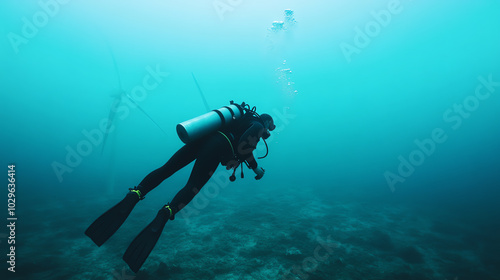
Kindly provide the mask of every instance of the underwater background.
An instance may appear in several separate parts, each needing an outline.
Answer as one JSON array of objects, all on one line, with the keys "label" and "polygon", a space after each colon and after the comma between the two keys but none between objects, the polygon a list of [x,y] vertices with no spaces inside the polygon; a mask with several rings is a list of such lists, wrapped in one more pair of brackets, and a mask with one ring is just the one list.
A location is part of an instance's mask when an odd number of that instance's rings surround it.
[{"label": "underwater background", "polygon": [[[0,229],[2,279],[452,279],[500,279],[500,51],[500,2],[491,0],[475,1],[382,1],[212,0],[88,1],[66,0],[10,1],[0,2],[0,88],[1,162],[7,179],[11,164],[15,172],[15,192],[6,179],[0,193],[4,224]],[[163,182],[140,203],[115,235],[100,248],[83,234],[86,228],[153,170],[162,166],[183,144],[176,135],[175,124],[229,104],[230,100],[245,102],[273,116],[277,127],[268,140],[269,156],[259,161],[267,174],[257,182],[252,171],[245,169],[245,178],[229,182],[230,172],[221,167],[193,201],[169,223],[141,271],[135,275],[120,258],[131,241],[187,181],[192,164]],[[11,240],[15,240],[15,273],[7,270],[12,265]],[[15,210],[9,212],[8,193],[15,194]],[[266,150],[262,140],[254,155],[263,156]],[[105,134],[108,120],[113,129]],[[15,229],[9,226],[15,216]]]}]

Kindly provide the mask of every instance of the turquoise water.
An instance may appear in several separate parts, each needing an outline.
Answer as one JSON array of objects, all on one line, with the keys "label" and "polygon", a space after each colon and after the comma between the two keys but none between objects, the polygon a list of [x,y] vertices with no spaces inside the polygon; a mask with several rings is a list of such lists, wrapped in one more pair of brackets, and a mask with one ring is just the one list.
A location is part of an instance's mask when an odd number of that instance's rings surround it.
[{"label": "turquoise water", "polygon": [[[0,4],[0,64],[2,149],[1,158],[7,176],[9,164],[15,164],[15,247],[15,273],[7,271],[9,264],[2,266],[11,279],[500,279],[499,191],[500,149],[499,103],[500,81],[500,4],[496,1],[349,1],[256,1],[232,0],[117,2],[40,0],[28,2],[4,1]],[[258,163],[267,170],[263,180],[255,181],[251,170],[245,170],[245,178],[229,184],[229,173],[221,167],[195,200],[174,221],[168,223],[156,247],[137,276],[132,273],[120,258],[130,242],[186,182],[191,165],[172,176],[140,203],[123,226],[104,246],[98,248],[82,233],[93,220],[123,197],[129,187],[137,185],[147,174],[165,163],[182,145],[175,132],[175,124],[228,104],[230,100],[248,103],[273,116],[277,127],[268,142],[270,155]],[[0,245],[3,264],[8,257],[11,231],[1,226]],[[1,206],[7,208],[8,182],[4,183]],[[104,142],[110,111],[116,111]],[[265,147],[261,142],[255,154],[265,155]],[[194,74],[205,97],[205,104],[194,81]]]}]

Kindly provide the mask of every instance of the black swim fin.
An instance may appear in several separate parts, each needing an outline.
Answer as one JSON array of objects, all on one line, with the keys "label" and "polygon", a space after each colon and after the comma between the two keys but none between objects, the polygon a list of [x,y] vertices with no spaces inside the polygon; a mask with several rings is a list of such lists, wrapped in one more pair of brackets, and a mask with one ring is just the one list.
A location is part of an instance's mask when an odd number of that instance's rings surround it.
[{"label": "black swim fin", "polygon": [[133,272],[137,273],[150,254],[157,242],[162,232],[165,225],[169,219],[172,214],[172,211],[168,205],[167,205],[160,209],[154,220],[145,228],[141,232],[132,242],[129,246],[124,254],[123,259],[129,266]]},{"label": "black swim fin", "polygon": [[85,232],[86,235],[91,238],[96,245],[100,246],[106,242],[118,229],[124,222],[131,212],[134,207],[140,199],[140,191],[134,189],[129,192],[124,199],[103,214],[91,224]]}]

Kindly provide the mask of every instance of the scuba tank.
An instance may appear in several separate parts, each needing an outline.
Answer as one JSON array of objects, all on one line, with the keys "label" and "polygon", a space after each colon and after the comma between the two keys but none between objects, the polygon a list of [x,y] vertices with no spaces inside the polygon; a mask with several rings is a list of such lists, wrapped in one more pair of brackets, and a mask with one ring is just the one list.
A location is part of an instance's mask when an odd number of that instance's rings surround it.
[{"label": "scuba tank", "polygon": [[[201,138],[220,129],[221,128],[226,125],[240,119],[245,115],[249,114],[257,118],[262,122],[260,119],[260,115],[256,113],[256,107],[250,108],[250,106],[244,102],[241,104],[237,104],[230,100],[230,105],[221,107],[220,109],[214,110],[202,115],[178,124],[176,127],[177,133],[182,142],[186,144]],[[243,169],[243,163],[249,167],[247,162],[239,159],[233,151],[234,159],[237,163],[231,176],[230,177],[230,182],[235,181],[236,178],[235,173],[237,168],[241,166],[241,178],[244,178]],[[266,154],[258,159],[266,158],[269,152],[266,140],[269,136],[269,131],[265,131],[268,133],[262,136],[266,147]]]},{"label": "scuba tank", "polygon": [[230,100],[230,106],[225,106],[189,120],[179,123],[176,127],[177,133],[182,142],[187,143],[191,142],[218,130],[222,127],[242,117],[244,113],[245,103],[241,105],[237,104]]}]

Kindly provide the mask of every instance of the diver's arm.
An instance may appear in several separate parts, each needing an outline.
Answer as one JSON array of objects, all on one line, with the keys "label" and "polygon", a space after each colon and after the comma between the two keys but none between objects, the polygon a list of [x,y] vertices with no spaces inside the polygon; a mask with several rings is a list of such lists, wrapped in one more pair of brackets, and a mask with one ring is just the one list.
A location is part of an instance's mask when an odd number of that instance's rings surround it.
[{"label": "diver's arm", "polygon": [[253,154],[254,153],[250,153],[246,159],[245,160],[247,163],[250,169],[251,168],[253,170],[257,168],[258,166],[258,164]]},{"label": "diver's arm", "polygon": [[264,174],[264,169],[258,166],[257,162],[254,157],[253,152],[256,148],[257,144],[265,131],[265,129],[259,122],[254,122],[245,132],[240,139],[238,146],[238,152],[242,158],[247,162],[249,167],[255,172],[257,176],[255,177],[258,181]]},{"label": "diver's arm", "polygon": [[[240,138],[239,142],[237,146],[237,151],[242,160],[247,160],[251,168],[256,167],[256,163],[252,153],[256,148],[261,136],[262,136],[265,131],[265,129],[261,124],[257,122],[253,122],[251,126],[246,130]],[[255,166],[254,164],[255,161]]]},{"label": "diver's arm", "polygon": [[257,176],[254,178],[258,180],[262,178],[265,172],[265,170],[261,167],[258,166],[257,162],[254,157],[253,154],[250,154],[250,155],[246,160],[248,166],[254,171]]},{"label": "diver's arm", "polygon": [[258,167],[252,170],[255,172],[256,175],[255,178],[257,180],[261,179],[264,175],[265,174],[265,170],[262,167]]},{"label": "diver's arm", "polygon": [[261,123],[254,121],[250,127],[245,131],[241,137],[239,142],[239,146],[246,146],[250,147],[254,149],[256,148],[257,144],[264,133],[266,131],[264,127]]}]

